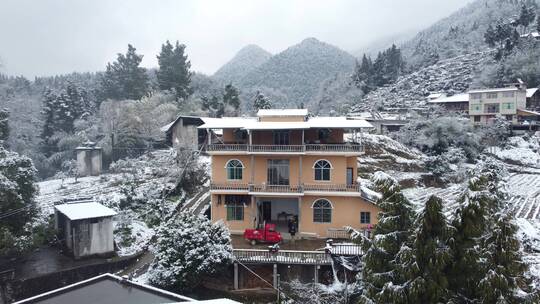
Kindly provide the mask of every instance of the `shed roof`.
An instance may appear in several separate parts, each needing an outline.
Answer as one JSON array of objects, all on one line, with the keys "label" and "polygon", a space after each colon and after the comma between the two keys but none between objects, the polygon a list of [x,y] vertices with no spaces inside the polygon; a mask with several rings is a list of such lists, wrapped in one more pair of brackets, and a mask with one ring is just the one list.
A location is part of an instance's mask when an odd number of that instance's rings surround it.
[{"label": "shed roof", "polygon": [[168,132],[172,126],[173,127],[180,119],[182,119],[185,125],[194,125],[198,126],[203,125],[204,121],[202,117],[186,115],[179,115],[175,120],[159,129],[163,132]]},{"label": "shed roof", "polygon": [[538,90],[538,88],[531,88],[527,89],[526,93],[526,97],[529,98],[533,96]]},{"label": "shed roof", "polygon": [[428,103],[451,103],[464,102],[468,102],[469,100],[469,94],[467,93],[463,93],[459,94],[456,94],[452,96],[447,96],[428,101]]},{"label": "shed roof", "polygon": [[257,112],[257,116],[260,117],[276,116],[280,117],[287,116],[307,116],[308,114],[308,110],[306,109],[262,109]]},{"label": "shed roof", "polygon": [[96,202],[80,202],[78,203],[68,203],[55,206],[55,210],[63,214],[71,220],[77,220],[113,216],[117,214],[115,211]]}]

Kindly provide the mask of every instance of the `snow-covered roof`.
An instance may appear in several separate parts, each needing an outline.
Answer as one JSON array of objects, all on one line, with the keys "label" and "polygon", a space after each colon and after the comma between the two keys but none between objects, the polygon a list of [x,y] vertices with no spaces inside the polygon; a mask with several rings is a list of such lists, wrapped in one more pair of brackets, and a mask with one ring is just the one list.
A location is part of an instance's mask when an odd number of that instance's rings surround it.
[{"label": "snow-covered roof", "polygon": [[275,122],[259,121],[255,118],[216,118],[212,120],[206,121],[204,125],[198,127],[202,129],[217,129],[236,128],[248,130],[271,130],[323,128],[353,129],[372,128],[374,127],[368,122],[362,119],[348,119],[345,117],[313,117],[305,121],[279,121]]},{"label": "snow-covered roof", "polygon": [[432,93],[426,98],[430,99],[434,99],[443,97],[445,95],[442,93]]},{"label": "snow-covered roof", "polygon": [[96,202],[84,202],[80,203],[70,203],[58,205],[55,206],[55,210],[63,214],[71,220],[77,220],[94,218],[105,217],[113,216],[117,214],[115,211]]},{"label": "snow-covered roof", "polygon": [[307,116],[308,114],[308,110],[306,109],[262,109],[257,112],[257,116],[260,117],[265,117],[272,116],[276,117],[295,116]]},{"label": "snow-covered roof", "polygon": [[445,103],[464,102],[468,102],[469,100],[469,94],[467,93],[464,93],[460,94],[456,94],[452,96],[444,97],[428,101],[428,103]]},{"label": "snow-covered roof", "polygon": [[480,93],[497,92],[512,91],[516,91],[519,89],[516,87],[509,87],[505,88],[497,88],[483,89],[479,89],[471,90],[467,93]]},{"label": "snow-covered roof", "polygon": [[351,128],[349,129],[368,128],[373,128],[373,125],[365,120],[361,119],[348,119],[345,117],[311,117],[307,122],[310,128],[342,128],[346,129]]},{"label": "snow-covered roof", "polygon": [[531,88],[527,89],[526,93],[526,97],[529,98],[533,96],[538,90],[538,88]]},{"label": "snow-covered roof", "polygon": [[239,128],[244,128],[250,124],[257,121],[257,118],[251,117],[246,118],[232,117],[226,117],[222,118],[202,118],[204,124],[198,127],[202,129],[218,129]]},{"label": "snow-covered roof", "polygon": [[533,111],[524,109],[519,109],[518,107],[518,112],[520,112],[530,115],[536,116],[540,116],[540,113],[538,112]]},{"label": "snow-covered roof", "polygon": [[530,32],[532,33],[528,33],[520,35],[521,38],[531,37],[536,38],[540,38],[540,33],[538,32]]}]

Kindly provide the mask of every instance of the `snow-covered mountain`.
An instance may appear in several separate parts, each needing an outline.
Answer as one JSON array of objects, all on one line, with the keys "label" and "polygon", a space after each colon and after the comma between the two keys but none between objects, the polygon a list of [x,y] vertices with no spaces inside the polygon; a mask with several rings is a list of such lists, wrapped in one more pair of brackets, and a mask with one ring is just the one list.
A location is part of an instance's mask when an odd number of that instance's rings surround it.
[{"label": "snow-covered mountain", "polygon": [[321,83],[327,79],[341,73],[351,73],[354,67],[355,57],[337,47],[320,41],[314,38],[307,38],[300,43],[292,46],[281,52],[271,57],[266,61],[245,74],[236,84],[246,96],[252,96],[256,90],[262,91],[278,107],[284,106],[295,107],[303,103],[308,104],[317,92]]},{"label": "snow-covered mountain", "polygon": [[236,83],[248,73],[266,62],[272,55],[271,53],[254,44],[251,44],[244,47],[229,61],[213,74],[213,78],[221,82],[228,83]]}]

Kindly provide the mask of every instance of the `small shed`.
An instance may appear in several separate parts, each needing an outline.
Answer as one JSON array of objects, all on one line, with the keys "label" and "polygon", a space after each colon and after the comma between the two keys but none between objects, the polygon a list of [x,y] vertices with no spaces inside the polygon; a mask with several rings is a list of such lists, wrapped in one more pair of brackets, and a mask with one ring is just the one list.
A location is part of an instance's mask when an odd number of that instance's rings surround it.
[{"label": "small shed", "polygon": [[73,202],[55,206],[55,226],[59,239],[64,241],[65,247],[77,258],[94,255],[108,255],[114,253],[113,226],[113,217],[117,212],[96,202]]},{"label": "small shed", "polygon": [[204,123],[204,118],[192,116],[179,115],[174,121],[163,127],[161,129],[166,135],[166,141],[168,145],[175,147],[181,147],[193,150],[198,150],[201,144],[205,144],[206,133],[202,130],[196,128]]},{"label": "small shed", "polygon": [[79,176],[89,176],[91,175],[96,176],[101,174],[102,166],[102,148],[95,146],[95,143],[88,142],[81,146],[76,148],[77,166],[77,171]]}]

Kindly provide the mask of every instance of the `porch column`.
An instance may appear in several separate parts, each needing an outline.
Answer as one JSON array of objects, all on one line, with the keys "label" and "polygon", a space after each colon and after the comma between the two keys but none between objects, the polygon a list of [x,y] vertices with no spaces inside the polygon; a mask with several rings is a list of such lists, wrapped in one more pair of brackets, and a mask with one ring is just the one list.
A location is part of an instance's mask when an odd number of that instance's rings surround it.
[{"label": "porch column", "polygon": [[303,181],[302,177],[303,167],[303,161],[302,163],[303,157],[301,156],[299,156],[299,167],[298,182],[298,186],[302,186],[302,181]]},{"label": "porch column", "polygon": [[247,130],[248,134],[249,142],[250,147],[252,144],[252,134],[251,130]]},{"label": "porch column", "polygon": [[259,217],[258,206],[256,204],[256,200],[255,196],[251,196],[250,199],[251,199],[251,203],[252,211],[254,208],[255,215],[254,222],[253,224],[255,229],[257,228],[259,221]]},{"label": "porch column", "polygon": [[318,283],[319,281],[319,275],[318,271],[319,267],[320,266],[316,265],[314,267],[314,283]]},{"label": "porch column", "polygon": [[234,265],[234,288],[235,290],[239,289],[238,271],[238,263],[235,262]]},{"label": "porch column", "polygon": [[298,199],[298,229],[297,234],[300,235],[301,235],[301,227],[300,223],[301,221],[301,217],[302,199],[303,199],[301,195]]},{"label": "porch column", "polygon": [[273,287],[276,288],[278,287],[278,269],[277,264],[273,264]]},{"label": "porch column", "polygon": [[254,155],[251,155],[250,162],[250,176],[250,183],[253,184],[254,184],[254,178],[255,166],[255,162]]},{"label": "porch column", "polygon": [[211,133],[210,129],[206,129],[207,131],[207,135],[208,145],[211,145]]}]

